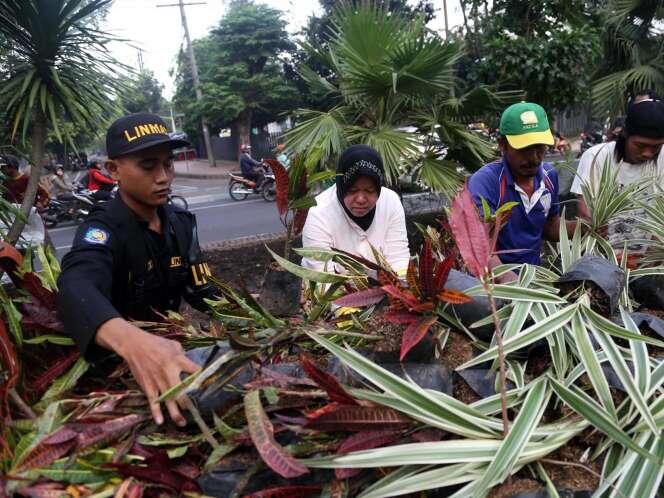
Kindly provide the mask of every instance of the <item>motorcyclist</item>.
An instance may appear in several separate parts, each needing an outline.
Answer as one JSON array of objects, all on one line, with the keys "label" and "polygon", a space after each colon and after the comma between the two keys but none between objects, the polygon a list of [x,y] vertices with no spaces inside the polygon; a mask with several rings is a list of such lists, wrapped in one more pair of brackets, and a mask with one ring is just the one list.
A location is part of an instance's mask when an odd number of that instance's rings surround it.
[{"label": "motorcyclist", "polygon": [[107,201],[111,196],[111,191],[115,185],[115,181],[105,174],[102,170],[102,163],[97,160],[93,160],[88,163],[89,172],[88,170],[88,189],[91,193],[95,201]]},{"label": "motorcyclist", "polygon": [[64,174],[64,169],[62,165],[58,164],[53,175],[51,175],[50,182],[50,196],[59,200],[71,200],[73,197],[74,186],[66,178]]},{"label": "motorcyclist", "polygon": [[251,155],[251,145],[241,145],[240,167],[243,177],[256,183],[256,191],[260,187],[264,180],[264,170],[260,161],[256,161]]}]

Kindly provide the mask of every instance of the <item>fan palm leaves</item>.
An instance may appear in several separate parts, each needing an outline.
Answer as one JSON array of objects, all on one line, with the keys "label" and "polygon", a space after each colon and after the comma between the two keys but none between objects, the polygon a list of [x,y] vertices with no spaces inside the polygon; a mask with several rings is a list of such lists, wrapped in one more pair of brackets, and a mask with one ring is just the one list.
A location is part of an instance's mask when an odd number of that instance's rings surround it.
[{"label": "fan palm leaves", "polygon": [[[101,120],[109,117],[108,111],[113,108],[112,96],[119,89],[113,73],[118,70],[118,65],[109,52],[108,44],[115,39],[93,27],[92,17],[112,1],[110,0],[7,0],[0,3],[0,36],[13,56],[14,64],[0,91],[0,99],[10,122],[12,139],[20,136],[24,142],[30,129],[32,172],[22,211],[27,215],[33,203],[39,177],[47,133],[50,126],[59,140],[64,140],[61,116],[80,126],[95,129]],[[10,241],[15,241],[23,230],[20,216],[8,235]]]},{"label": "fan palm leaves", "polygon": [[339,105],[325,112],[301,110],[299,124],[287,134],[287,145],[292,151],[305,153],[316,145],[325,151],[322,161],[331,163],[347,145],[360,142],[372,145],[382,155],[389,183],[394,184],[404,173],[439,191],[452,194],[461,182],[460,165],[474,169],[494,154],[491,147],[484,139],[468,130],[466,124],[471,119],[501,108],[514,94],[496,94],[484,86],[461,97],[453,97],[456,88],[455,65],[464,51],[462,44],[456,41],[448,41],[427,30],[423,23],[410,21],[372,2],[366,2],[359,5],[342,4],[335,14],[329,52],[318,56],[317,60],[326,62],[334,78],[330,82],[305,66],[299,72],[312,88],[326,92]]},{"label": "fan palm leaves", "polygon": [[606,27],[604,35],[605,53],[607,57],[600,77],[595,83],[593,89],[593,103],[598,111],[618,113],[624,111],[626,94],[640,91],[649,88],[660,93],[664,93],[664,34],[660,26],[663,14],[660,1],[653,0],[612,0],[606,11]]}]

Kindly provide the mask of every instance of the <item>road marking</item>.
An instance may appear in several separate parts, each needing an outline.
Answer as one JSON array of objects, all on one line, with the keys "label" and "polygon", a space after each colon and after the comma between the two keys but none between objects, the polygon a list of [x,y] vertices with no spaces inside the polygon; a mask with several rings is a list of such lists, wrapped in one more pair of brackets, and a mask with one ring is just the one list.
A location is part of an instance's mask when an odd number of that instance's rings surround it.
[{"label": "road marking", "polygon": [[[262,199],[255,199],[247,201],[234,201],[234,202],[197,207],[189,209],[189,211],[199,211],[207,209],[223,207],[232,206],[238,206],[262,202],[266,202]],[[49,229],[50,233],[77,229],[78,226],[70,226],[59,228]],[[55,248],[56,250],[67,249],[71,247],[71,245],[67,245],[65,246],[56,246]]]},{"label": "road marking", "polygon": [[214,208],[220,207],[233,206],[238,206],[262,202],[265,203],[264,199],[253,199],[255,200],[243,201],[234,201],[232,202],[207,206],[195,207],[188,210],[190,211],[197,211]]}]

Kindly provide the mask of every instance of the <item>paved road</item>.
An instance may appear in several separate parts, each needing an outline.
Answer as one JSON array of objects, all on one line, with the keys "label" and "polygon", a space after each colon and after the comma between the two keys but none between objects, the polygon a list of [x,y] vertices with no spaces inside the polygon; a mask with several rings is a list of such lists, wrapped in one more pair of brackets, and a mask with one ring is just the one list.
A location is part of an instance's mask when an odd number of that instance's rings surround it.
[{"label": "paved road", "polygon": [[[237,238],[252,235],[277,232],[283,229],[277,213],[275,204],[266,202],[257,196],[251,196],[246,200],[237,202],[230,199],[194,205],[189,209],[197,215],[199,237],[201,244]],[[49,230],[59,258],[60,258],[69,250],[76,227],[72,225],[67,226],[63,225]]]}]

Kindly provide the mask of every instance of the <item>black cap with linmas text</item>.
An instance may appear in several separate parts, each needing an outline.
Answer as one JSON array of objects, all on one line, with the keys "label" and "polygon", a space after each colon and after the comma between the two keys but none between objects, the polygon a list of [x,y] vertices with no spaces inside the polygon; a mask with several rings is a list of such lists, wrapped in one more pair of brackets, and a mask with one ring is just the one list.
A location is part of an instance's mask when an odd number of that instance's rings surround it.
[{"label": "black cap with linmas text", "polygon": [[629,107],[625,123],[625,129],[628,135],[635,135],[650,138],[659,139],[664,138],[664,102],[657,100],[648,99],[634,104]]},{"label": "black cap with linmas text", "polygon": [[179,139],[171,139],[164,121],[159,116],[149,113],[133,113],[117,119],[108,129],[106,137],[106,146],[108,158],[112,159],[162,144],[169,144],[172,149],[189,146],[189,142]]}]

